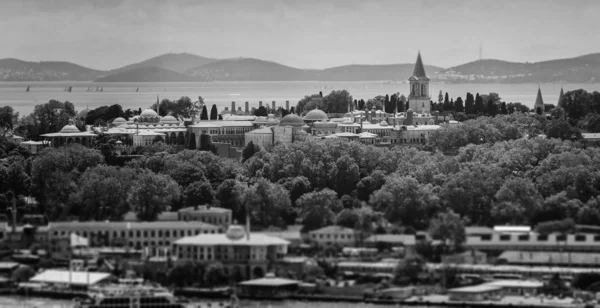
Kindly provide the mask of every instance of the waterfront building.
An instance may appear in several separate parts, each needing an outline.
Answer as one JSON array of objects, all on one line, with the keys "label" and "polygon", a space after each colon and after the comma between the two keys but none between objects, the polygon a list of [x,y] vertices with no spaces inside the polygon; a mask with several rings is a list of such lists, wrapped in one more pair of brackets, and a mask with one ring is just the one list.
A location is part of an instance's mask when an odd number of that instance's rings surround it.
[{"label": "waterfront building", "polygon": [[388,249],[403,247],[404,249],[405,255],[414,255],[416,252],[415,248],[416,246],[416,238],[414,235],[404,234],[376,234],[370,236],[364,240],[365,247],[378,248],[380,247]]},{"label": "waterfront building", "polygon": [[600,251],[600,234],[586,233],[581,232],[574,234],[557,233],[543,234],[524,230],[520,232],[516,229],[512,230],[485,230],[485,228],[479,228],[473,233],[468,227],[466,231],[467,238],[464,246],[468,249],[473,249],[488,252],[496,252],[508,250],[533,251],[556,251],[560,250],[578,252],[596,252]]},{"label": "waterfront building", "polygon": [[509,250],[502,252],[496,259],[505,264],[513,265],[534,266],[545,266],[549,265],[571,267],[600,267],[600,256],[596,253],[591,252],[551,251],[545,251],[541,252],[535,251],[526,251]]},{"label": "waterfront building", "polygon": [[333,226],[333,225],[314,230],[309,232],[309,237],[311,241],[315,243],[320,247],[326,247],[336,245],[340,247],[352,247],[356,245],[357,240],[357,236],[356,231],[352,229],[339,226]]},{"label": "waterfront building", "polygon": [[188,236],[180,239],[175,242],[175,254],[179,260],[206,261],[219,260],[225,267],[226,272],[239,278],[244,279],[248,279],[264,277],[267,272],[273,264],[282,259],[287,253],[289,242],[278,237],[274,237],[259,233],[250,233],[240,226],[235,225],[231,225],[226,234],[205,234],[194,236]]},{"label": "waterfront building", "polygon": [[27,149],[30,153],[35,154],[36,154],[44,148],[47,143],[46,141],[46,143],[42,141],[34,141],[30,140],[28,141],[24,141],[18,144],[21,146]]},{"label": "waterfront building", "polygon": [[62,287],[64,289],[68,288],[81,289],[86,289],[97,284],[109,282],[114,280],[114,277],[109,273],[98,272],[78,271],[67,270],[47,269],[31,278],[29,282],[42,284],[50,286]]},{"label": "waterfront building", "polygon": [[203,206],[189,207],[183,208],[177,211],[177,220],[182,221],[198,221],[226,228],[232,223],[232,211],[229,209],[219,207],[215,207],[208,205],[201,205]]}]

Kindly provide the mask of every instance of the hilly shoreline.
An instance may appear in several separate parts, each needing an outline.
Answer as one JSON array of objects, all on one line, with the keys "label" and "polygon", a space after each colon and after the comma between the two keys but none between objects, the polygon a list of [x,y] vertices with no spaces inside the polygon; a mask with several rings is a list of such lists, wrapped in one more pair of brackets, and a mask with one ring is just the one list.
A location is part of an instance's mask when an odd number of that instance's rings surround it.
[{"label": "hilly shoreline", "polygon": [[[364,65],[356,64],[320,69],[299,69],[274,62],[251,58],[213,59],[186,53],[162,55],[136,63],[107,71],[97,70],[72,63],[59,61],[37,62],[29,62],[11,58],[0,59],[0,81],[78,81],[111,82],[196,82],[219,81],[397,81],[405,81],[412,73],[414,63],[377,65]],[[475,61],[448,68],[426,65],[425,69],[432,82],[459,83],[600,83],[600,53],[596,53],[568,59],[561,59],[531,63],[511,62],[493,59],[487,59]]]}]

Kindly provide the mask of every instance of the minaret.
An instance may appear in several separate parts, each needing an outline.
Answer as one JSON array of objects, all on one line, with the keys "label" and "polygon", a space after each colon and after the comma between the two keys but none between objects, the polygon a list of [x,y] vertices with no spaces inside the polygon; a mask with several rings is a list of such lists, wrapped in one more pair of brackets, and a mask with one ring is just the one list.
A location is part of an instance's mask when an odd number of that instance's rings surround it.
[{"label": "minaret", "polygon": [[544,103],[542,98],[541,89],[538,84],[538,91],[536,99],[534,106],[535,113],[542,115],[544,112]]},{"label": "minaret", "polygon": [[562,86],[561,88],[558,101],[557,103],[557,107],[562,105],[563,98],[564,96],[564,92]]},{"label": "minaret", "polygon": [[421,55],[419,51],[412,76],[409,79],[410,84],[409,105],[408,109],[412,109],[415,113],[430,113],[430,106],[429,83],[430,79],[427,77],[422,60]]}]

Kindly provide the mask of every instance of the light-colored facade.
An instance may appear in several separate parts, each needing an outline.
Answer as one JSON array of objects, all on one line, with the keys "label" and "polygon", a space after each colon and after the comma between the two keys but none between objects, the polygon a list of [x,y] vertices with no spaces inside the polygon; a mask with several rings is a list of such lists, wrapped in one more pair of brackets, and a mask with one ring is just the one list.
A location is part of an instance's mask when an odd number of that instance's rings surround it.
[{"label": "light-colored facade", "polygon": [[177,217],[179,221],[197,221],[227,228],[232,222],[232,211],[228,209],[203,205],[196,207],[189,207],[181,209],[177,212]]},{"label": "light-colored facade", "polygon": [[230,230],[225,234],[213,234],[185,237],[175,242],[175,254],[179,260],[205,261],[218,260],[225,266],[226,272],[240,277],[246,279],[258,278],[263,277],[274,263],[280,260],[286,255],[289,242],[280,238],[270,236],[258,233],[245,234],[245,231],[238,226],[233,226],[229,229],[236,229],[237,233],[233,237]]},{"label": "light-colored facade", "polygon": [[409,78],[410,86],[410,93],[408,99],[408,109],[412,109],[415,113],[430,113],[430,103],[431,97],[429,93],[429,83],[430,79],[427,77],[421,57],[420,52],[419,52],[413,73],[413,75]]},{"label": "light-colored facade", "polygon": [[336,246],[341,247],[349,246],[352,247],[356,245],[357,240],[357,236],[355,230],[339,226],[328,226],[323,228],[315,230],[309,232],[309,237],[311,241],[315,243],[320,247]]},{"label": "light-colored facade", "polygon": [[253,123],[249,121],[234,121],[216,120],[214,121],[201,121],[188,127],[191,138],[195,138],[196,147],[200,149],[200,137],[203,132],[210,135],[213,142],[229,143],[234,147],[243,147],[245,144],[245,133],[246,133],[254,129]]}]

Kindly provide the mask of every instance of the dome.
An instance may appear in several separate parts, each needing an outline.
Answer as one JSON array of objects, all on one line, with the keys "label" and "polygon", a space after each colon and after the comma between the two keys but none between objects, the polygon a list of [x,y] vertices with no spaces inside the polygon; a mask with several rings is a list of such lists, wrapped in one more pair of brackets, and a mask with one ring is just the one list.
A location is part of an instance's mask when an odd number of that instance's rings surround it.
[{"label": "dome", "polygon": [[383,120],[385,121],[382,121],[378,124],[381,126],[386,126],[390,125],[386,122],[388,121]]},{"label": "dome", "polygon": [[304,124],[304,120],[303,122],[302,118],[295,114],[288,114],[282,118],[279,125],[282,126],[302,127]]},{"label": "dome", "polygon": [[158,115],[154,110],[150,109],[145,109],[140,115],[140,117],[158,117]]},{"label": "dome", "polygon": [[175,123],[179,121],[174,117],[170,115],[168,115],[164,117],[159,121],[162,123],[166,123],[170,124],[171,123]]},{"label": "dome", "polygon": [[61,130],[60,132],[63,133],[80,133],[80,131],[75,125],[71,124],[67,125],[65,125]]},{"label": "dome", "polygon": [[268,116],[266,117],[271,118],[275,118],[275,115],[273,114],[268,114]]},{"label": "dome", "polygon": [[350,119],[346,119],[341,123],[344,124],[354,124],[354,122]]},{"label": "dome", "polygon": [[314,109],[310,111],[304,116],[304,120],[311,121],[319,121],[328,120],[328,116],[327,115],[324,111],[318,109]]},{"label": "dome", "polygon": [[116,118],[112,121],[113,126],[114,125],[118,125],[125,124],[127,122],[124,118],[120,117],[118,117]]},{"label": "dome", "polygon": [[231,112],[228,107],[224,107],[226,108],[219,113],[221,115],[231,114]]},{"label": "dome", "polygon": [[226,234],[227,238],[233,241],[242,239],[245,235],[245,230],[242,226],[236,225],[230,225],[226,232]]}]

